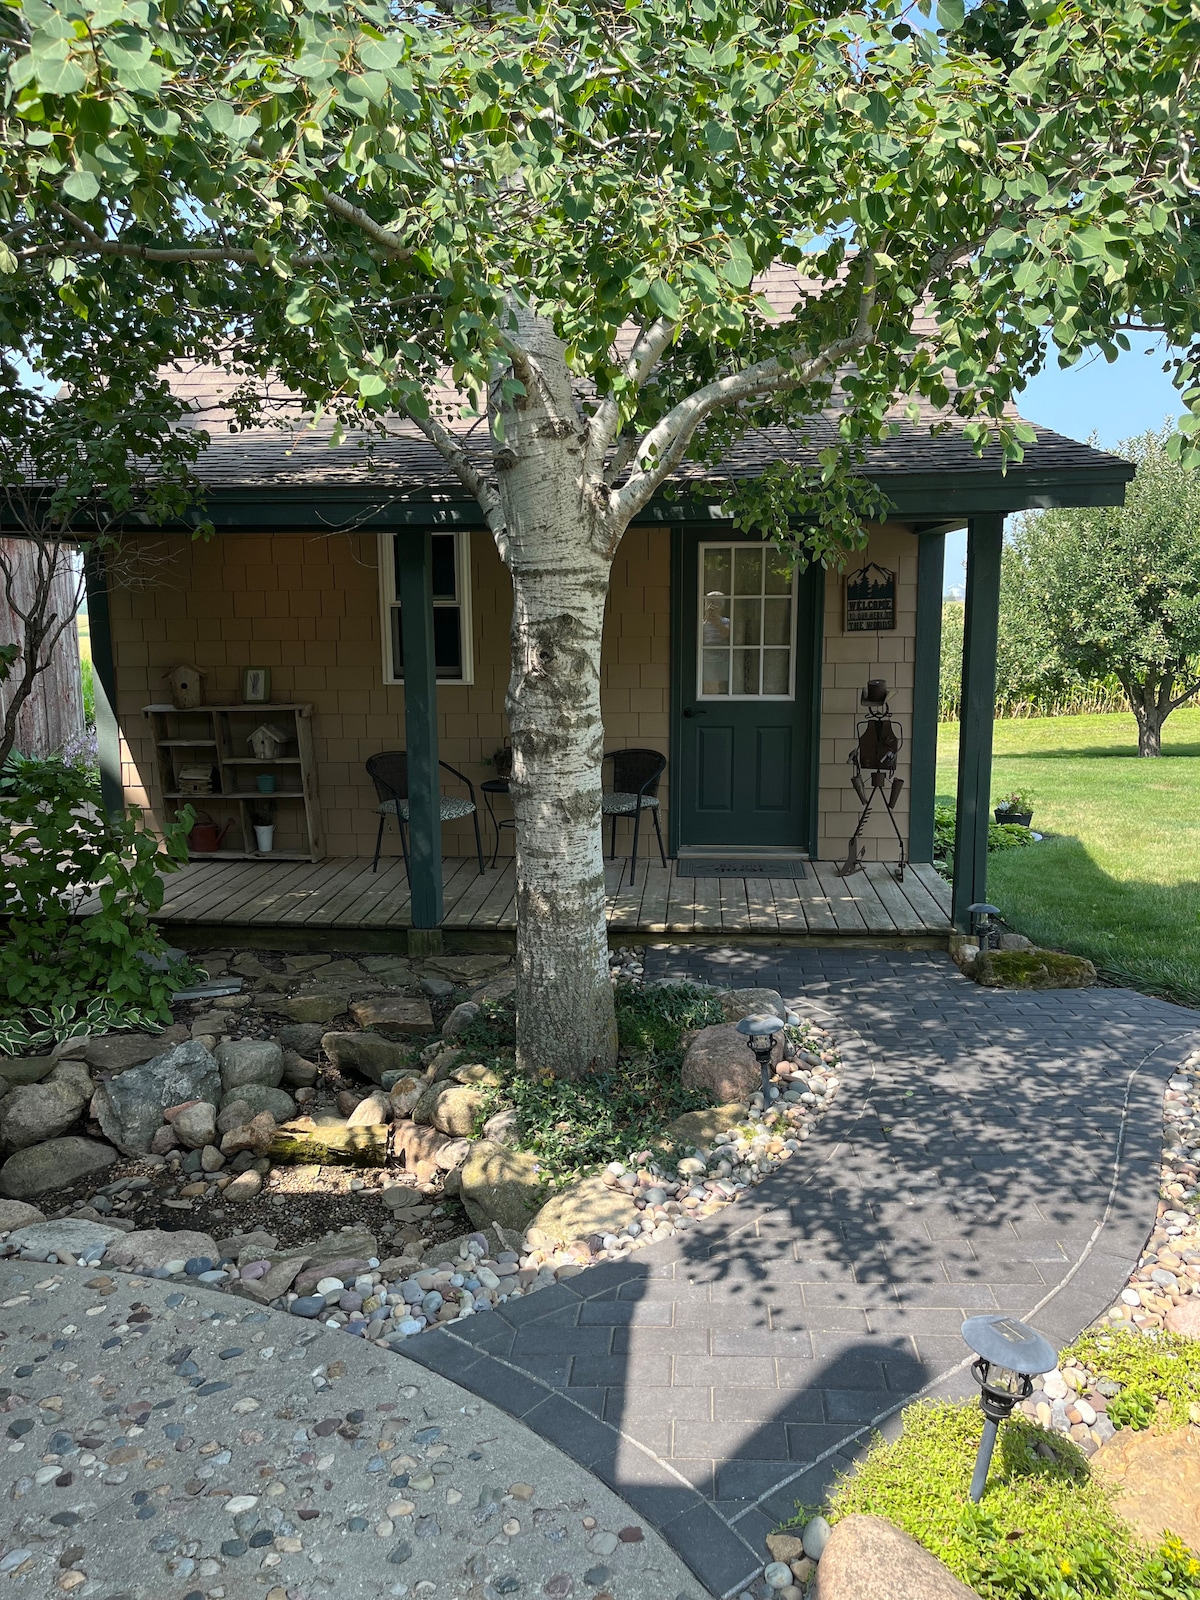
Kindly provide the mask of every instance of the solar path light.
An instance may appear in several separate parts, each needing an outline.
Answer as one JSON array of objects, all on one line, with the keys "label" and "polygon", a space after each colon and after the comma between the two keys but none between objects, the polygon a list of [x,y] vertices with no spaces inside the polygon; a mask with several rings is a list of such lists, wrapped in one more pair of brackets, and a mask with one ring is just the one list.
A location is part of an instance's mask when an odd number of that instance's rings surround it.
[{"label": "solar path light", "polygon": [[764,1114],[770,1105],[770,1058],[777,1037],[786,1026],[796,1026],[799,1022],[799,1016],[787,1010],[783,1019],[771,1012],[743,1017],[736,1025],[736,1030],[744,1036],[761,1069],[763,1109]]},{"label": "solar path light", "polygon": [[997,935],[992,919],[1001,915],[1000,909],[989,903],[976,902],[968,906],[971,933],[977,942],[982,953],[994,947],[993,942]]},{"label": "solar path light", "polygon": [[1057,1353],[1047,1340],[1032,1328],[1012,1318],[995,1315],[986,1315],[969,1318],[962,1325],[962,1337],[977,1357],[970,1370],[981,1388],[980,1402],[986,1419],[970,1489],[970,1499],[977,1503],[982,1497],[1000,1423],[1010,1416],[1016,1404],[1032,1394],[1032,1375],[1049,1372],[1057,1366]]}]

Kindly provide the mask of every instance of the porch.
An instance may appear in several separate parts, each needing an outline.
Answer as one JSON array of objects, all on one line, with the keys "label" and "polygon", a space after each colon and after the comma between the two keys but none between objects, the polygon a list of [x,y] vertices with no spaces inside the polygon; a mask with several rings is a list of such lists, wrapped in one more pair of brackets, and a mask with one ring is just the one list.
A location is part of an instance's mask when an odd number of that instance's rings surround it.
[{"label": "porch", "polygon": [[[951,931],[949,886],[929,865],[910,866],[901,885],[881,863],[869,863],[850,879],[840,879],[832,862],[809,862],[804,879],[682,877],[672,859],[666,867],[639,865],[635,884],[628,884],[628,862],[619,859],[607,865],[608,928],[612,934],[711,934],[733,932],[794,937],[946,940]],[[166,880],[164,901],[156,920],[173,926],[306,930],[401,930],[412,926],[411,897],[402,862],[384,860],[374,875],[368,858],[332,858],[317,862],[193,862]],[[515,872],[511,859],[479,875],[474,858],[448,858],[443,862],[442,885],[445,930],[501,932],[515,930]]]}]

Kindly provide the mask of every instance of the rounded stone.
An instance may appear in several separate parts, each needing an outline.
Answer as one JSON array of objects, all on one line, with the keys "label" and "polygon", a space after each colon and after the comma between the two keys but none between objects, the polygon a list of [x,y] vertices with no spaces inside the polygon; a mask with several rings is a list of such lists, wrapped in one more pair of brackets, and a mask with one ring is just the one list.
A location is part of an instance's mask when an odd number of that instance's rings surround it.
[{"label": "rounded stone", "polygon": [[767,1584],[774,1590],[781,1590],[791,1584],[792,1574],[789,1566],[782,1562],[771,1562],[765,1567],[764,1578]]},{"label": "rounded stone", "polygon": [[816,1515],[805,1525],[802,1536],[804,1552],[811,1560],[819,1562],[832,1532],[831,1525],[824,1516]]},{"label": "rounded stone", "polygon": [[308,1318],[315,1317],[325,1310],[325,1300],[323,1295],[315,1294],[300,1297],[291,1303],[289,1309],[293,1315]]}]

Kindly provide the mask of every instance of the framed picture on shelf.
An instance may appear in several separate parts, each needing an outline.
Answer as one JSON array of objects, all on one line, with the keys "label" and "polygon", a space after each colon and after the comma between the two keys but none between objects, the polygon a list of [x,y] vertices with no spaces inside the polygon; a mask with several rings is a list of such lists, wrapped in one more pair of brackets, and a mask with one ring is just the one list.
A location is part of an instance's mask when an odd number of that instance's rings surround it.
[{"label": "framed picture on shelf", "polygon": [[270,669],[265,667],[248,667],[243,670],[242,687],[242,702],[249,704],[266,703],[270,697]]}]

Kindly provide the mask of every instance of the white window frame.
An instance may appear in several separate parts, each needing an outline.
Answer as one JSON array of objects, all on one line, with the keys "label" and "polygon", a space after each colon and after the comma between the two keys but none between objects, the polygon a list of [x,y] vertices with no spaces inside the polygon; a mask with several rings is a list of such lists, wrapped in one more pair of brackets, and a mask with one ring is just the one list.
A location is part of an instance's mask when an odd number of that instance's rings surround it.
[{"label": "white window frame", "polygon": [[791,582],[792,626],[789,667],[789,687],[786,694],[774,695],[763,694],[751,695],[707,695],[702,692],[703,679],[703,608],[704,556],[708,549],[733,549],[739,546],[756,547],[756,541],[724,539],[700,542],[698,549],[696,591],[691,600],[696,610],[695,700],[710,703],[745,703],[765,701],[780,702],[794,701],[796,697],[796,681],[798,638],[798,569],[793,569]]},{"label": "white window frame", "polygon": [[[434,535],[454,538],[457,600],[450,602],[434,598],[434,608],[453,605],[459,610],[462,653],[462,673],[456,678],[437,677],[438,685],[471,685],[474,681],[474,661],[471,593],[471,530],[439,530]],[[378,538],[379,589],[383,679],[385,685],[403,686],[404,678],[393,673],[392,650],[392,610],[400,605],[395,582],[395,539],[406,535],[395,530],[380,530]]]}]

